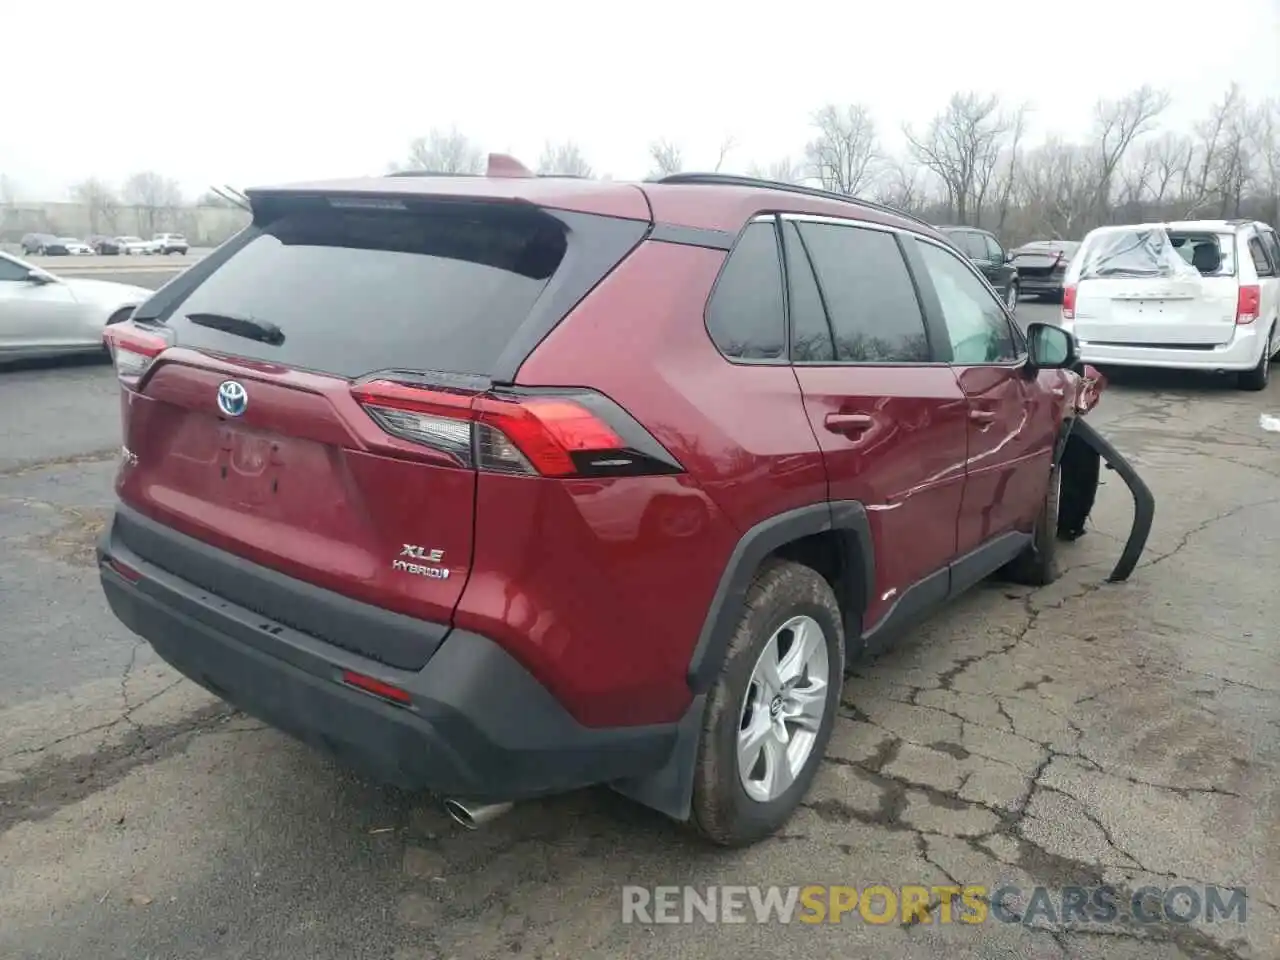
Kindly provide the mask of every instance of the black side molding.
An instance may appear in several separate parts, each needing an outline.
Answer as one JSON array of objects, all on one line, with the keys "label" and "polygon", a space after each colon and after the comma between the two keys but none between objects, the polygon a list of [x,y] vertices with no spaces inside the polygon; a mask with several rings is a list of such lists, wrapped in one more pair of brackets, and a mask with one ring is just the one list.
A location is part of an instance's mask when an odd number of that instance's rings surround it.
[{"label": "black side molding", "polygon": [[737,626],[747,591],[756,572],[764,558],[784,545],[808,536],[833,531],[843,532],[859,561],[861,580],[850,585],[861,596],[842,600],[864,600],[872,594],[874,580],[874,548],[865,509],[857,501],[836,501],[797,508],[761,521],[742,536],[729,559],[713,598],[689,666],[688,683],[695,695],[706,692],[719,671],[730,639]]},{"label": "black side molding", "polygon": [[[1099,434],[1083,419],[1074,426],[1068,445],[1068,450],[1078,440],[1104,461],[1110,469],[1119,474],[1129,488],[1134,501],[1134,518],[1130,533],[1120,557],[1108,578],[1108,582],[1121,582],[1127,579],[1135,568],[1147,541],[1153,521],[1155,504],[1153,494],[1134,469],[1112,444]],[[1079,517],[1079,524],[1082,529],[1085,517]]]}]

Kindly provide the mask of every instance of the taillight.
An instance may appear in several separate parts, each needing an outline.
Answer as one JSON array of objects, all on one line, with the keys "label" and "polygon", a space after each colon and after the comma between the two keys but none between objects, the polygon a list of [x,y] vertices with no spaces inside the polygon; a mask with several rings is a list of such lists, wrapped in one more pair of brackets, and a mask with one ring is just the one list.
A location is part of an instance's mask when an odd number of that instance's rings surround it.
[{"label": "taillight", "polygon": [[110,352],[117,375],[123,384],[131,387],[135,386],[161,353],[170,345],[166,337],[140,329],[126,322],[107,327],[103,334],[103,340]]},{"label": "taillight", "polygon": [[1258,318],[1260,310],[1260,296],[1261,290],[1259,285],[1241,285],[1239,289],[1237,306],[1236,323],[1242,325],[1253,323]]},{"label": "taillight", "polygon": [[353,396],[384,431],[398,438],[447,454],[460,465],[486,471],[529,476],[574,477],[676,473],[682,467],[650,434],[611,401],[595,392],[575,391],[557,394],[486,394],[463,393],[378,380],[353,387]]},{"label": "taillight", "polygon": [[1062,312],[1062,319],[1067,320],[1074,320],[1075,316],[1076,298],[1077,288],[1074,286],[1068,286],[1063,289]]}]

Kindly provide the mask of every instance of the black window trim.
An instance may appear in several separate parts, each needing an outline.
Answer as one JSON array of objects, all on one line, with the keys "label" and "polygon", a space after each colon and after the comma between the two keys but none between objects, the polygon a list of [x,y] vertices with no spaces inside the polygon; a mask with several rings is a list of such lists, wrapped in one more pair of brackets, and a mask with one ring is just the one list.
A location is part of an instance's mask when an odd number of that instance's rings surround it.
[{"label": "black window trim", "polygon": [[[703,312],[703,327],[713,347],[726,362],[736,365],[757,367],[762,366],[788,366],[790,362],[790,336],[789,291],[781,234],[775,213],[756,214],[746,221],[735,236],[727,250],[705,302]],[[782,290],[784,350],[777,358],[746,358],[729,356],[721,350],[710,330],[709,320],[710,308],[729,263],[750,227],[763,223],[769,224],[773,229],[780,269],[779,275]]]},{"label": "black window trim", "polygon": [[[950,366],[949,340],[945,336],[945,327],[939,328],[931,322],[917,270],[907,253],[904,241],[915,234],[898,227],[865,220],[796,212],[790,213],[784,212],[778,217],[782,222],[803,223],[817,223],[869,230],[890,234],[895,240],[912,284],[923,325],[926,339],[932,360],[895,361],[813,360],[791,360],[792,366],[815,367],[869,367],[904,368]],[[827,311],[825,295],[813,269],[824,311]],[[788,357],[791,353],[790,331],[788,327]],[[789,309],[790,291],[788,286],[785,299]],[[832,322],[827,314],[826,320],[829,330]]]},{"label": "black window trim", "polygon": [[[989,281],[967,256],[961,256],[956,258],[978,279],[998,306],[1009,327],[1010,336],[1017,352],[1016,358],[1008,361],[990,361],[982,363],[955,363],[953,354],[947,363],[952,366],[977,367],[997,367],[1011,369],[1024,368],[1029,358],[1025,341],[1017,324],[1004,301],[994,290]],[[918,260],[923,280],[929,291],[929,308],[937,312],[937,318],[945,332],[945,319],[939,297],[918,250],[912,250]],[[913,234],[912,238],[916,243],[923,242],[931,244],[954,258],[956,253],[937,241],[921,234]],[[945,341],[950,355],[950,336],[948,332]]]}]

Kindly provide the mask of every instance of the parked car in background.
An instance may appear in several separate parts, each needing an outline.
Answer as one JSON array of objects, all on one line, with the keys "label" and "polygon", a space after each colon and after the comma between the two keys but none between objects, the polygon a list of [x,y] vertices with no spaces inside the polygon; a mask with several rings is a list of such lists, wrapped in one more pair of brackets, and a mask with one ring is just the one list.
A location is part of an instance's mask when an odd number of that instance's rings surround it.
[{"label": "parked car in background", "polygon": [[1061,240],[1033,240],[1012,251],[1013,265],[1017,271],[1021,295],[1032,295],[1060,302],[1064,291],[1066,272],[1071,261],[1080,248],[1080,242]]},{"label": "parked car in background", "polygon": [[0,252],[0,360],[79,353],[97,353],[103,350],[103,333],[108,326],[126,320],[136,307],[151,295],[152,291],[144,288],[89,278],[61,278],[19,258]]},{"label": "parked car in background", "polygon": [[1082,358],[1094,364],[1235,372],[1241,389],[1262,390],[1269,380],[1271,362],[1280,350],[1280,241],[1271,225],[1247,220],[1204,220],[1100,227],[1088,234],[1066,274],[1061,325],[1076,334]]},{"label": "parked car in background", "polygon": [[184,255],[188,252],[189,248],[188,242],[182,234],[174,233],[162,233],[157,235],[152,239],[153,252],[164,255],[176,253]]},{"label": "parked car in background", "polygon": [[963,226],[943,226],[938,228],[955,246],[971,260],[1001,297],[1010,311],[1015,312],[1021,290],[1018,271],[1012,260],[1012,255],[1007,252],[993,233],[975,227]]},{"label": "parked car in background", "polygon": [[93,255],[95,252],[92,246],[87,242],[71,237],[59,238],[59,242],[66,248],[68,254],[75,256],[84,256]]},{"label": "parked car in background", "polygon": [[490,158],[500,178],[380,177],[250,191],[255,220],[209,269],[182,273],[107,335],[121,386],[124,436],[115,514],[98,546],[101,583],[114,614],[177,669],[235,705],[387,781],[440,794],[456,819],[473,827],[516,801],[604,782],[725,844],[749,843],[777,830],[804,800],[836,721],[847,659],[881,647],[926,612],[1001,568],[1028,584],[1056,578],[1055,538],[1082,525],[1097,479],[1059,459],[1086,435],[1096,382],[1076,361],[1072,336],[1051,323],[1020,329],[979,271],[931,226],[878,204],[751,178],[688,174],[635,184],[512,175],[515,160]]},{"label": "parked car in background", "polygon": [[119,239],[102,235],[95,235],[90,237],[88,241],[95,254],[100,255],[117,255],[121,252]]},{"label": "parked car in background", "polygon": [[26,255],[52,256],[69,254],[66,244],[63,240],[53,235],[45,233],[32,233],[23,237],[21,243],[22,252]]},{"label": "parked car in background", "polygon": [[125,255],[149,255],[155,252],[155,247],[153,241],[148,241],[136,236],[121,236],[118,240],[120,251]]}]

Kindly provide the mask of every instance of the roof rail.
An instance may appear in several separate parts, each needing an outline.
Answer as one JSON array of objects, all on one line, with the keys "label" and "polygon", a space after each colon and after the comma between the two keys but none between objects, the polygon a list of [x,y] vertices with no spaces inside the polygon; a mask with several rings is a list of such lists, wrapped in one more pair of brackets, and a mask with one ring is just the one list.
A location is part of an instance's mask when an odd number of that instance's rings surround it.
[{"label": "roof rail", "polygon": [[655,183],[736,186],[775,190],[853,204],[904,218],[933,229],[933,225],[919,217],[894,207],[865,199],[818,188],[755,177],[730,174],[689,172],[669,174],[650,181]]},{"label": "roof rail", "polygon": [[428,170],[418,170],[394,171],[385,175],[387,177],[478,177],[482,174],[467,172],[444,172]]}]

